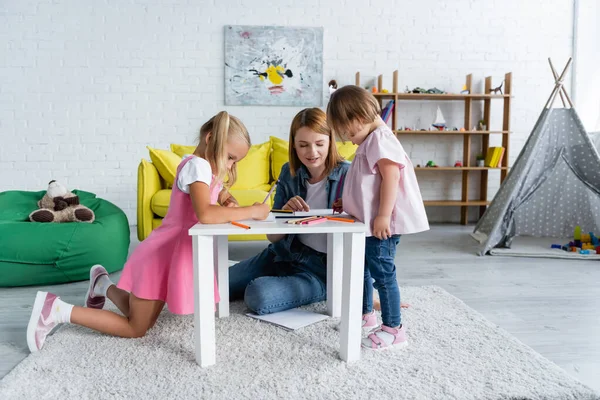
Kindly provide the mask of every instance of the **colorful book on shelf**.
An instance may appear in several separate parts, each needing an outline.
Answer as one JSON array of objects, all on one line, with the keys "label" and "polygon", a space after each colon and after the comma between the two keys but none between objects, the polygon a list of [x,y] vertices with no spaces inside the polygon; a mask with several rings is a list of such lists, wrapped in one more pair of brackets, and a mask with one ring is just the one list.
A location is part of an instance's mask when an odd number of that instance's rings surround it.
[{"label": "colorful book on shelf", "polygon": [[502,147],[490,147],[487,152],[485,162],[485,166],[487,167],[494,168],[498,167],[504,153],[504,148]]},{"label": "colorful book on shelf", "polygon": [[389,119],[389,118],[392,114],[394,107],[394,100],[392,100],[388,102],[384,108],[381,113],[381,118],[387,123]]},{"label": "colorful book on shelf", "polygon": [[505,149],[504,147],[500,147],[500,152],[496,165],[497,169],[498,168],[502,167],[502,163],[503,157],[505,153]]}]

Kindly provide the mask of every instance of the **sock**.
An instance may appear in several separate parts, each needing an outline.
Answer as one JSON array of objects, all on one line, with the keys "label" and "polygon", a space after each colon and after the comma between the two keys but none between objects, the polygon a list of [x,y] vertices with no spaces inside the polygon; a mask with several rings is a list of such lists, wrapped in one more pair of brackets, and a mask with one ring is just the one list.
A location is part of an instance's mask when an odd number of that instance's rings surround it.
[{"label": "sock", "polygon": [[113,283],[107,275],[102,275],[97,280],[93,291],[94,295],[107,297],[106,296],[106,294],[108,289]]},{"label": "sock", "polygon": [[71,313],[74,305],[66,303],[59,298],[54,301],[52,308],[52,315],[55,322],[60,323],[69,323],[70,321]]}]

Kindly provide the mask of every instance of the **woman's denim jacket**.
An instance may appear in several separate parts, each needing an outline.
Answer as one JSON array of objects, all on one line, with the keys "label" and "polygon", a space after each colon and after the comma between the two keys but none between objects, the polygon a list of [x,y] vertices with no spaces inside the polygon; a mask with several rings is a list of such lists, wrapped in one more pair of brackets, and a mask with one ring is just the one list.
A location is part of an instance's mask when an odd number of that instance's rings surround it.
[{"label": "woman's denim jacket", "polygon": [[[306,200],[307,190],[306,182],[310,177],[309,172],[303,164],[296,172],[296,176],[292,177],[289,162],[283,165],[280,173],[278,185],[276,189],[273,209],[281,209],[293,196],[299,196]],[[342,193],[345,177],[350,165],[349,161],[341,161],[327,177],[325,188],[328,194],[327,198],[328,202],[327,207],[332,208],[334,202],[342,197]],[[288,260],[290,255],[292,242],[295,235],[287,235],[287,237],[270,246],[271,250],[281,257],[278,258]]]}]

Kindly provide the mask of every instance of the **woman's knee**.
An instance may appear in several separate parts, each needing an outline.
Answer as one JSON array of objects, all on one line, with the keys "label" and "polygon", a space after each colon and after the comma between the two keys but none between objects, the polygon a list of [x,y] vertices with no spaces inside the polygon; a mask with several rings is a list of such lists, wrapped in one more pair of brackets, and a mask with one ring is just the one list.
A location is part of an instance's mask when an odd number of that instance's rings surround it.
[{"label": "woman's knee", "polygon": [[251,310],[260,314],[263,309],[268,305],[268,296],[265,289],[265,285],[263,283],[264,279],[258,278],[251,281],[247,286],[244,293],[244,301],[248,308],[252,309]]}]

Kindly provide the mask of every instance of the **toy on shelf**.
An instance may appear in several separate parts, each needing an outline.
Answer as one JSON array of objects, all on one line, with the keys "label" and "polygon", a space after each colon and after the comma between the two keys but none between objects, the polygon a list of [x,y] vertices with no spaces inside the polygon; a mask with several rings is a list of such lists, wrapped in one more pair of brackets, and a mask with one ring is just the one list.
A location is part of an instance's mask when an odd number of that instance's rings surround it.
[{"label": "toy on shelf", "polygon": [[503,81],[500,86],[491,89],[490,92],[491,93],[497,94],[498,90],[500,93],[500,94],[504,94],[502,92],[502,88],[504,81]]},{"label": "toy on shelf", "polygon": [[463,165],[462,161],[458,160],[457,160],[454,165],[454,167],[463,167]]},{"label": "toy on shelf", "polygon": [[412,93],[418,94],[421,93],[419,94],[427,93],[427,90],[424,89],[419,87],[417,87],[412,90]]},{"label": "toy on shelf", "polygon": [[427,92],[429,94],[443,94],[447,93],[443,91],[434,87],[435,88],[428,89]]},{"label": "toy on shelf", "polygon": [[432,125],[435,129],[431,129],[434,130],[436,129],[442,131],[446,128],[446,123],[443,115],[438,105],[436,114],[436,118],[433,124]]},{"label": "toy on shelf", "polygon": [[479,121],[478,128],[481,131],[486,131],[487,129],[487,127],[484,120],[483,119]]},{"label": "toy on shelf", "polygon": [[426,165],[425,167],[432,168],[438,168],[438,166],[433,162],[435,161],[429,160]]},{"label": "toy on shelf", "polygon": [[389,93],[388,89],[383,89],[382,88],[381,93],[385,94]]},{"label": "toy on shelf", "polygon": [[336,80],[330,80],[328,84],[329,92],[331,95],[338,87]]},{"label": "toy on shelf", "polygon": [[460,94],[470,94],[470,90],[468,89],[466,84],[464,85],[463,86],[461,91]]}]

